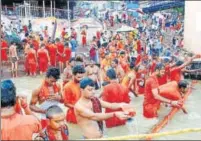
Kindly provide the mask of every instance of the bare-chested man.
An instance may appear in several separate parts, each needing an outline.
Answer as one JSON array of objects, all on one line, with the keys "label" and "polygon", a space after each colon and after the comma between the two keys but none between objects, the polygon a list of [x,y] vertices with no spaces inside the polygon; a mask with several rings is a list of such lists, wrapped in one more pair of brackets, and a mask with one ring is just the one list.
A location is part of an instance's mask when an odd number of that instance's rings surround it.
[{"label": "bare-chested man", "polygon": [[119,63],[118,59],[113,59],[115,60],[112,60],[111,66],[115,71],[117,75],[119,82],[121,83],[125,75],[125,73],[123,69]]},{"label": "bare-chested man", "polygon": [[11,42],[11,45],[9,49],[9,55],[12,66],[11,67],[11,72],[13,77],[17,76],[15,77],[17,77],[18,63],[19,58],[18,57],[17,52],[17,48],[15,43],[13,42]]},{"label": "bare-chested man", "polygon": [[120,112],[102,113],[101,107],[106,108],[116,109],[121,108],[129,104],[121,103],[110,103],[100,100],[92,95],[94,95],[94,83],[92,79],[86,77],[80,81],[81,95],[81,97],[75,106],[75,113],[77,120],[78,124],[80,127],[82,131],[83,137],[86,139],[90,139],[99,138],[103,137],[103,123],[102,121],[115,116],[119,118],[120,119],[125,120],[131,117],[127,112]]},{"label": "bare-chested man", "polygon": [[100,88],[101,84],[100,79],[101,81],[100,77],[101,79],[100,68],[99,70],[98,66],[96,66],[94,61],[92,59],[89,64],[86,68],[86,71],[87,77],[91,78],[93,80],[95,84],[95,88],[96,90]]},{"label": "bare-chested man", "polygon": [[[47,125],[47,122],[45,114],[46,114],[46,110],[51,106],[54,105],[58,105],[62,99],[61,91],[60,88],[59,84],[56,83],[57,81],[60,77],[60,73],[59,69],[55,68],[49,68],[46,74],[46,76],[42,83],[42,85],[37,89],[33,91],[31,100],[30,105],[30,109],[35,112],[40,113],[41,113],[41,124],[44,129]],[[40,108],[35,105],[39,102]]]},{"label": "bare-chested man", "polygon": [[73,74],[72,73],[72,69],[75,64],[75,58],[71,58],[69,62],[69,63],[64,70],[63,79],[63,88],[65,85],[66,84],[72,79]]}]

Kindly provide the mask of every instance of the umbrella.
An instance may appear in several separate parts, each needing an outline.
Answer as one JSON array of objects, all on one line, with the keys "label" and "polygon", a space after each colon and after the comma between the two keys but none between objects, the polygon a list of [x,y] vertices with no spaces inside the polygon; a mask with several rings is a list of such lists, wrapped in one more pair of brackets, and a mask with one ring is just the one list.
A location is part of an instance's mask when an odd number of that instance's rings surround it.
[{"label": "umbrella", "polygon": [[129,26],[123,25],[122,27],[116,30],[116,32],[126,32],[134,31],[138,30],[134,28]]}]

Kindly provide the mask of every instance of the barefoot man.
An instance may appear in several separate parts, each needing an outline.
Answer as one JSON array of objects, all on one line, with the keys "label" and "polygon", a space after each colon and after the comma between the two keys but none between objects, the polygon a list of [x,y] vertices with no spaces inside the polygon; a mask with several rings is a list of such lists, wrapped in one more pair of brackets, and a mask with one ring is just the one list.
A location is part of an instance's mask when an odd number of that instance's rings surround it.
[{"label": "barefoot man", "polygon": [[11,62],[12,66],[11,70],[13,78],[14,77],[16,76],[17,77],[18,63],[19,58],[18,57],[17,52],[17,48],[14,42],[11,42],[11,45],[9,49],[9,55]]},{"label": "barefoot man", "polygon": [[[56,83],[60,77],[60,73],[59,69],[55,68],[49,68],[46,74],[46,76],[41,85],[39,88],[33,91],[31,100],[30,105],[30,109],[33,111],[41,114],[41,122],[42,128],[45,128],[47,125],[46,115],[46,111],[50,106],[54,105],[58,105],[62,99],[62,97],[59,84]],[[39,103],[40,107],[36,106],[37,103]]]},{"label": "barefoot man", "polygon": [[64,70],[63,79],[63,88],[65,85],[66,84],[72,79],[73,74],[72,73],[72,69],[75,64],[75,58],[71,58],[69,62],[69,63]]},{"label": "barefoot man", "polygon": [[102,113],[102,107],[104,108],[117,109],[121,108],[125,105],[129,105],[128,104],[122,103],[110,103],[97,99],[99,98],[94,97],[94,82],[92,79],[88,78],[85,78],[81,80],[80,84],[81,92],[81,96],[80,100],[76,103],[75,108],[75,113],[77,120],[78,124],[80,127],[82,131],[83,137],[86,139],[92,139],[99,138],[103,137],[103,120],[105,120],[109,118],[116,117],[122,120],[125,120],[131,117],[127,112],[116,112],[106,113]]}]

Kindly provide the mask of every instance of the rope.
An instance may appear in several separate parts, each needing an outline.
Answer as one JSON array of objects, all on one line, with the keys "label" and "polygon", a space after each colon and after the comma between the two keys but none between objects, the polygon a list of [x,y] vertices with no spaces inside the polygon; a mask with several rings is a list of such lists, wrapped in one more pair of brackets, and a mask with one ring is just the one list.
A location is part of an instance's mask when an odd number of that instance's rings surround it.
[{"label": "rope", "polygon": [[185,129],[173,131],[160,133],[147,134],[133,135],[126,136],[116,137],[107,138],[95,139],[98,140],[123,140],[136,139],[151,138],[155,137],[153,138],[159,137],[171,135],[175,135],[187,133],[196,132],[201,132],[201,128],[189,128]]}]

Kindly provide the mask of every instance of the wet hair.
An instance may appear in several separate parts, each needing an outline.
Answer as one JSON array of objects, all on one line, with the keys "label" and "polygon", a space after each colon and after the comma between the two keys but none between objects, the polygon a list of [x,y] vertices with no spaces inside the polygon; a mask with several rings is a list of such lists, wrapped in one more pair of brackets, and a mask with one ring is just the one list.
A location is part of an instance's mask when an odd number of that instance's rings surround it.
[{"label": "wet hair", "polygon": [[75,60],[75,61],[82,62],[83,62],[83,58],[81,56],[77,56]]},{"label": "wet hair", "polygon": [[103,82],[102,85],[103,87],[111,83],[107,82]]},{"label": "wet hair", "polygon": [[9,107],[13,107],[16,103],[16,88],[14,84],[11,80],[5,80],[1,82],[1,106],[2,108]]},{"label": "wet hair", "polygon": [[170,59],[166,58],[165,59],[164,57],[163,62],[166,63],[170,62]]},{"label": "wet hair", "polygon": [[52,77],[57,80],[60,79],[60,70],[58,68],[52,67],[50,69],[49,67],[46,73],[46,77],[48,78]]},{"label": "wet hair", "polygon": [[30,48],[33,48],[34,47],[33,44],[30,44]]},{"label": "wet hair", "polygon": [[116,63],[114,64],[118,64],[119,60],[118,62],[118,59],[113,59],[112,61]]},{"label": "wet hair", "polygon": [[46,114],[46,118],[50,119],[56,114],[60,114],[64,113],[62,109],[58,106],[57,105],[54,105],[50,106],[47,110]]},{"label": "wet hair", "polygon": [[56,38],[56,42],[59,42],[61,40],[58,38]]},{"label": "wet hair", "polygon": [[184,62],[180,60],[179,59],[176,63],[176,66],[181,66]]},{"label": "wet hair", "polygon": [[108,77],[112,80],[116,79],[117,78],[116,73],[114,69],[108,69],[106,73],[107,77]]},{"label": "wet hair", "polygon": [[41,35],[40,40],[41,41],[45,40],[44,39]]},{"label": "wet hair", "polygon": [[187,88],[188,84],[188,82],[187,82],[183,80],[179,82],[178,85],[179,89],[183,88]]},{"label": "wet hair", "polygon": [[67,42],[65,42],[64,46],[67,47],[69,47],[69,43]]},{"label": "wet hair", "polygon": [[125,53],[125,51],[120,51],[120,55],[124,55]]},{"label": "wet hair", "polygon": [[95,86],[94,81],[90,78],[87,77],[83,78],[80,82],[80,88],[83,89],[84,89],[88,86],[94,87]]},{"label": "wet hair", "polygon": [[75,61],[75,58],[71,58],[69,62],[72,63],[70,62]]},{"label": "wet hair", "polygon": [[135,63],[133,62],[131,62],[129,67],[131,68],[129,69],[134,69],[135,67]]},{"label": "wet hair", "polygon": [[82,74],[86,72],[84,67],[81,65],[77,65],[75,66],[74,66],[72,71],[73,75],[75,75],[79,73],[80,74]]},{"label": "wet hair", "polygon": [[165,68],[163,64],[161,63],[157,63],[155,68],[155,72],[156,70],[160,70],[164,68]]},{"label": "wet hair", "polygon": [[43,43],[42,42],[41,47],[45,47],[45,44]]}]

